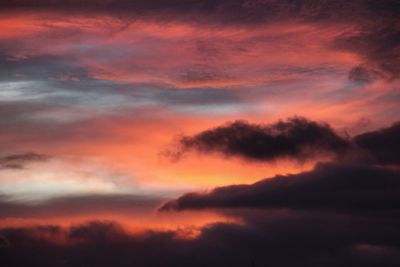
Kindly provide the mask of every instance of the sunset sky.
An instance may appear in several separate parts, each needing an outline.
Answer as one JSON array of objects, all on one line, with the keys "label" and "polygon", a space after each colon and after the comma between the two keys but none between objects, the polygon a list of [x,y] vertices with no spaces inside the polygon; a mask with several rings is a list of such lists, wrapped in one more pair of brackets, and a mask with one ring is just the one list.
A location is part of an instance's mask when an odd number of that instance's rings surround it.
[{"label": "sunset sky", "polygon": [[0,261],[9,266],[181,266],[226,267],[253,266],[400,266],[400,59],[400,2],[396,0],[53,0],[3,0],[0,5]]}]

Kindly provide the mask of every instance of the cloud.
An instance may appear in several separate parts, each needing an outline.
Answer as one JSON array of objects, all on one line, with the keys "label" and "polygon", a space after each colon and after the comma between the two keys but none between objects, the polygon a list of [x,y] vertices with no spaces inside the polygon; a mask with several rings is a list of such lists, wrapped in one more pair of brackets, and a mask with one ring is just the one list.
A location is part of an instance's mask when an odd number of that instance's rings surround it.
[{"label": "cloud", "polygon": [[324,159],[324,156],[337,156],[331,159],[336,160],[345,161],[357,162],[368,161],[372,163],[395,165],[400,163],[400,159],[397,152],[400,148],[397,141],[400,134],[400,123],[396,122],[392,126],[357,135],[352,138],[339,135],[326,123],[319,123],[300,117],[295,117],[282,121],[271,124],[252,124],[245,121],[237,121],[210,129],[191,136],[181,136],[171,148],[161,153],[177,161],[189,151],[196,151],[203,154],[218,153],[228,157],[239,157],[246,160],[253,161],[269,162],[280,159],[291,159],[299,161],[304,161],[312,159]]},{"label": "cloud", "polygon": [[95,244],[101,244],[106,242],[110,243],[111,242],[119,242],[123,240],[128,236],[122,228],[121,226],[113,222],[92,221],[91,223],[71,227],[71,228],[68,234],[68,238],[73,239],[83,240],[85,242],[89,242]]},{"label": "cloud", "polygon": [[[20,58],[11,56],[6,54],[8,52],[12,52],[15,47],[11,48],[13,46],[5,45],[1,47],[0,60],[0,76],[3,82],[17,80],[19,81],[34,80],[44,81],[49,80],[68,80],[72,81],[85,80],[89,80],[90,78],[84,66],[80,65],[78,60],[70,58],[72,56],[57,56],[45,54],[37,55],[32,55]],[[16,40],[6,40],[12,42]],[[4,40],[2,43],[7,43]],[[19,42],[20,45],[24,43]]]},{"label": "cloud", "polygon": [[350,70],[348,78],[352,81],[364,83],[368,83],[371,82],[376,79],[378,74],[376,72],[372,72],[366,68],[362,66],[356,66]]},{"label": "cloud", "polygon": [[[235,260],[230,266],[241,266],[242,255],[255,258],[258,264],[272,266],[364,266],[395,265],[400,263],[400,244],[394,237],[400,234],[395,225],[399,223],[400,197],[400,170],[396,167],[385,166],[387,164],[398,164],[396,140],[399,124],[395,123],[390,127],[356,136],[351,142],[374,156],[376,160],[354,163],[346,162],[346,158],[335,162],[317,164],[313,170],[297,174],[280,175],[248,185],[235,185],[219,187],[207,193],[189,193],[166,203],[159,210],[163,212],[170,211],[212,209],[229,216],[233,216],[242,219],[242,225],[220,223],[203,228],[200,237],[194,241],[213,248],[216,254],[231,255]],[[384,166],[376,166],[377,162]]]},{"label": "cloud", "polygon": [[[4,81],[2,85],[2,143],[12,151],[13,146],[50,146],[58,151],[83,154],[92,153],[137,168],[164,139],[166,127],[181,129],[201,126],[176,117],[177,113],[162,115],[171,117],[160,124],[152,107],[166,106],[190,116],[188,110],[208,110],[207,120],[222,106],[241,111],[242,104],[261,105],[271,116],[282,116],[293,109],[342,122],[361,115],[388,113],[392,119],[397,108],[362,104],[376,96],[373,86],[381,79],[391,82],[399,78],[398,1],[296,0],[158,0],[140,1],[118,0],[88,0],[84,5],[78,0],[15,0],[0,2],[3,12],[5,32],[1,37],[0,74]],[[312,172],[275,177],[250,185],[237,185],[218,188],[207,194],[189,194],[167,204],[169,210],[211,208],[241,218],[242,224],[219,223],[202,228],[199,236],[192,240],[180,240],[177,232],[151,232],[141,236],[130,233],[118,223],[97,221],[69,227],[54,225],[0,229],[0,255],[6,266],[222,266],[250,266],[253,259],[257,266],[391,266],[400,264],[399,200],[398,171],[380,167],[346,164],[345,154],[361,147],[372,159],[368,164],[399,164],[396,127],[360,135],[352,139],[341,136],[325,124],[297,118],[269,125],[261,125],[238,121],[183,138],[173,156],[179,156],[191,150],[207,153],[212,152],[253,161],[266,162],[287,158],[299,161],[329,157],[339,159],[342,163],[319,164]],[[154,207],[158,200],[125,195],[97,196],[90,195],[51,199],[35,205],[12,202],[0,197],[0,215],[3,219],[39,217],[43,219],[56,216],[115,211],[125,215],[140,206],[144,209]],[[0,158],[0,168],[22,168],[41,159],[21,154]],[[384,104],[394,99],[385,100],[394,90],[380,90]],[[131,163],[123,162],[124,155],[141,155]],[[154,166],[146,166],[143,176],[154,173]],[[155,124],[148,128],[135,120]],[[39,186],[45,190],[53,185],[45,183]],[[132,148],[141,142],[144,150]],[[110,146],[110,139],[121,147]],[[110,27],[116,17],[120,23]],[[160,170],[156,171],[164,176],[172,176]],[[349,86],[345,76],[348,70]]]},{"label": "cloud", "polygon": [[[216,223],[202,227],[198,236],[188,239],[180,237],[180,231],[153,231],[137,234],[129,232],[125,226],[111,221],[96,221],[64,227],[51,225],[0,228],[0,251],[7,266],[42,265],[50,262],[56,266],[77,266],[85,264],[91,266],[172,266],[177,267],[190,266],[194,267],[207,266],[237,267],[250,265],[252,261],[261,266],[338,266],[394,266],[400,263],[400,236],[398,212],[400,208],[400,173],[399,169],[340,163],[320,164],[312,171],[266,179],[251,185],[236,185],[217,188],[206,194],[187,194],[164,205],[162,210],[215,209],[227,216],[239,218],[241,223]],[[72,214],[114,209],[125,213],[139,205],[154,205],[149,201],[133,196],[82,196],[54,199],[34,207],[24,204],[8,204],[2,201],[1,213],[10,216],[24,216],[67,213]]]},{"label": "cloud", "polygon": [[90,194],[86,195],[80,195],[60,197],[51,198],[40,202],[35,201],[31,203],[27,202],[13,201],[6,195],[0,195],[0,219],[13,217],[24,218],[46,218],[62,216],[85,215],[112,212],[112,213],[129,214],[134,214],[139,211],[147,211],[149,212],[155,209],[163,200],[162,198],[143,196],[139,195],[117,194]]},{"label": "cloud", "polygon": [[400,134],[400,122],[396,122],[391,126],[387,128],[380,129],[376,131],[367,132],[354,137],[354,142],[359,146],[369,152],[378,164],[400,164],[400,144],[399,140]]},{"label": "cloud", "polygon": [[399,209],[400,195],[400,172],[396,170],[389,170],[375,167],[354,165],[342,165],[330,163],[328,164],[320,164],[312,171],[298,174],[282,176],[282,175],[260,181],[251,185],[236,185],[217,188],[206,194],[192,193],[186,194],[175,200],[166,203],[159,209],[162,211],[219,208],[276,208],[308,210],[330,210],[348,213],[386,211]]},{"label": "cloud", "polygon": [[31,163],[39,162],[43,162],[49,160],[51,157],[47,155],[34,153],[35,152],[30,152],[26,153],[18,154],[13,154],[0,157],[0,169],[21,169],[25,168],[25,166]]},{"label": "cloud", "polygon": [[400,27],[396,21],[389,17],[387,20],[379,20],[374,24],[371,22],[361,26],[362,28],[359,33],[354,34],[354,33],[345,34],[337,39],[334,43],[337,48],[350,51],[361,56],[365,63],[365,65],[370,73],[375,73],[375,76],[390,80],[398,79],[400,76],[400,60],[398,56],[400,48],[399,33]]},{"label": "cloud", "polygon": [[[238,0],[210,0],[200,1],[174,0],[173,2],[165,0],[152,0],[145,2],[122,0],[101,1],[95,0],[89,0],[83,7],[78,0],[69,0],[65,1],[59,0],[15,0],[5,2],[0,5],[1,8],[39,8],[79,10],[87,12],[91,10],[97,11],[102,10],[128,12],[137,12],[141,14],[157,13],[161,15],[175,14],[184,17],[186,12],[201,15],[206,15],[210,17],[218,16],[222,19],[233,23],[235,14],[237,21],[250,23],[255,21],[270,20],[280,18],[300,17],[310,20],[327,20],[335,18],[339,20],[359,18],[360,16],[364,17],[375,11],[375,16],[386,14],[395,13],[397,5],[396,0],[384,0],[377,3],[369,1],[350,1],[340,0],[316,1],[312,0],[298,1],[286,0],[282,1],[276,0],[250,0],[246,1]],[[353,17],[346,16],[353,13]]]},{"label": "cloud", "polygon": [[326,155],[339,155],[345,153],[351,146],[350,142],[344,137],[339,136],[328,124],[319,123],[299,117],[294,117],[286,120],[267,125],[251,124],[245,121],[237,121],[202,132],[193,136],[184,136],[178,141],[177,148],[166,152],[166,155],[179,159],[182,155],[188,151],[193,150],[203,153],[217,152],[229,157],[230,156],[241,157],[248,160],[261,161],[271,161],[283,158],[287,158],[302,161]]},{"label": "cloud", "polygon": [[182,82],[190,84],[192,83],[194,84],[198,83],[200,84],[203,82],[215,82],[227,80],[228,77],[217,70],[212,69],[212,67],[204,67],[202,66],[198,67],[196,66],[195,68],[185,71],[179,78]]},{"label": "cloud", "polygon": [[392,266],[399,263],[399,242],[400,232],[397,226],[400,220],[377,220],[369,218],[348,217],[302,213],[272,212],[244,212],[240,215],[246,220],[243,225],[221,223],[208,226],[202,229],[200,236],[194,239],[177,239],[177,232],[149,232],[141,234],[132,234],[117,223],[108,221],[97,221],[66,227],[52,225],[42,226],[1,228],[0,233],[8,245],[0,248],[2,260],[7,266],[40,265],[51,263],[55,266],[78,266],[82,265],[97,266],[172,266],[177,267],[190,266],[194,267],[207,266],[237,267],[248,266],[253,261],[259,266],[325,266],[364,266],[377,263],[373,266]]},{"label": "cloud", "polygon": [[[331,48],[348,51],[359,56],[361,61],[369,71],[379,73],[379,77],[389,80],[397,79],[399,75],[399,60],[397,56],[399,50],[398,25],[398,13],[400,9],[400,4],[395,0],[371,1],[321,0],[317,1],[313,0],[300,1],[286,0],[217,0],[196,1],[176,0],[172,1],[154,0],[143,2],[123,0],[101,1],[92,0],[86,2],[83,7],[79,1],[74,0],[62,1],[42,0],[38,1],[30,0],[21,0],[17,1],[8,1],[0,4],[0,9],[7,10],[21,10],[28,9],[57,11],[61,13],[67,11],[86,15],[102,13],[110,15],[126,21],[127,26],[133,21],[132,17],[161,23],[170,22],[180,22],[205,25],[254,26],[293,21],[310,24],[327,25],[337,24],[343,33],[331,42]],[[210,81],[225,77],[222,73],[205,71],[191,71],[182,75],[181,79],[191,82]],[[133,63],[129,61],[131,69]]]}]

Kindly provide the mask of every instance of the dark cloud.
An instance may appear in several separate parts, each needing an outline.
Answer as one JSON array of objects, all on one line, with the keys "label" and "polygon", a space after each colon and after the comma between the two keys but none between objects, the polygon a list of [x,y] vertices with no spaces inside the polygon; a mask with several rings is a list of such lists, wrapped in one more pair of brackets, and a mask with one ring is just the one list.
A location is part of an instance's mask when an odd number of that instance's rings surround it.
[{"label": "dark cloud", "polygon": [[399,212],[400,170],[364,165],[351,165],[335,163],[328,164],[320,164],[312,171],[293,175],[279,176],[261,181],[251,185],[236,185],[217,188],[207,194],[193,193],[187,194],[160,207],[162,211],[182,210],[215,209],[224,214],[242,219],[242,225],[221,223],[203,228],[201,236],[195,241],[207,246],[217,253],[231,255],[232,261],[231,266],[244,266],[242,255],[253,258],[262,266],[377,266],[381,265],[394,266],[400,263],[400,243],[396,240],[400,233],[397,228],[400,219]]},{"label": "dark cloud", "polygon": [[217,152],[221,153],[226,156],[238,156],[248,160],[265,161],[271,161],[282,158],[288,158],[301,161],[325,155],[337,155],[345,153],[351,146],[350,142],[344,137],[339,136],[329,125],[315,122],[299,117],[295,117],[286,120],[267,125],[250,124],[244,121],[238,121],[231,123],[202,132],[193,136],[185,136],[180,139],[176,149],[166,152],[167,156],[172,156],[178,158],[191,149],[202,153]]},{"label": "dark cloud", "polygon": [[[54,225],[0,228],[0,254],[6,266],[137,266],[190,267],[211,266],[233,267],[250,266],[252,261],[258,266],[305,266],[350,266],[354,267],[371,266],[391,267],[400,264],[399,194],[400,188],[400,170],[360,165],[348,165],[332,163],[319,165],[312,171],[294,175],[279,176],[250,185],[240,185],[217,188],[208,194],[188,194],[164,206],[167,210],[218,208],[224,215],[241,219],[241,223],[220,223],[208,225],[200,229],[200,235],[191,239],[181,239],[180,231],[152,232],[133,234],[117,223],[108,221],[97,221],[65,227]],[[122,207],[120,211],[128,212],[129,208],[135,209],[137,203],[147,206],[141,199],[126,196],[116,197],[87,196],[54,200],[50,203],[40,205],[36,210],[44,209],[44,214],[49,212],[48,206],[73,214],[75,209],[85,212],[104,206],[104,211]],[[19,217],[21,209],[15,206],[8,210],[2,209],[1,213],[6,212],[6,216]]]},{"label": "dark cloud", "polygon": [[391,127],[385,128],[375,131],[364,133],[354,137],[354,142],[360,147],[366,150],[373,156],[377,163],[382,164],[400,164],[400,144],[399,140],[400,136],[400,122],[396,122]]},{"label": "dark cloud", "polygon": [[240,215],[244,221],[244,225],[221,223],[204,227],[199,237],[189,240],[177,238],[176,232],[150,232],[142,234],[131,234],[114,222],[97,221],[65,228],[52,225],[46,226],[22,228],[2,228],[0,233],[9,245],[0,248],[3,262],[10,266],[83,266],[168,266],[180,267],[187,266],[197,267],[204,266],[212,266],[233,267],[250,266],[253,260],[257,266],[371,266],[396,266],[399,262],[399,238],[398,219],[386,220],[367,218],[349,217],[303,213],[241,211]]},{"label": "dark cloud", "polygon": [[351,138],[346,135],[341,137],[327,123],[319,123],[299,117],[295,117],[269,125],[259,124],[251,124],[245,121],[237,121],[204,131],[194,135],[180,137],[171,149],[167,149],[162,154],[177,161],[189,151],[196,151],[202,153],[212,153],[216,152],[228,157],[234,156],[249,160],[270,162],[279,159],[286,158],[301,161],[313,159],[323,159],[323,156],[337,156],[332,159],[344,162],[363,162],[395,165],[400,163],[398,152],[400,148],[398,140],[400,136],[400,125],[399,121],[389,127],[361,134]]},{"label": "dark cloud", "polygon": [[106,222],[94,221],[87,224],[72,226],[68,233],[68,239],[76,239],[81,240],[84,242],[89,242],[95,244],[101,244],[113,242],[120,242],[127,239],[127,235],[121,226],[116,223],[112,222]]},{"label": "dark cloud", "polygon": [[249,185],[235,185],[216,188],[208,193],[188,193],[161,206],[160,211],[171,211],[213,209],[228,216],[233,216],[241,219],[242,225],[221,223],[205,227],[197,240],[193,241],[212,249],[216,254],[231,255],[232,262],[227,263],[230,259],[223,261],[228,266],[244,266],[244,257],[255,259],[262,266],[380,266],[395,266],[400,264],[400,244],[397,239],[400,234],[396,226],[400,221],[400,170],[396,167],[379,167],[374,164],[398,164],[396,140],[399,135],[399,123],[391,127],[356,136],[352,142],[372,155],[376,160],[355,164],[340,162],[319,164],[311,171],[289,175],[280,175]]},{"label": "dark cloud", "polygon": [[236,185],[217,188],[206,194],[190,193],[182,196],[176,200],[167,203],[161,207],[160,211],[194,209],[221,208],[280,208],[314,210],[330,210],[354,213],[362,211],[371,213],[379,211],[400,210],[400,172],[396,170],[390,170],[367,166],[327,164],[319,164],[313,171],[292,175],[284,176],[280,175],[273,178],[263,180],[251,185]]},{"label": "dark cloud", "polygon": [[17,154],[13,154],[7,155],[0,157],[0,169],[22,169],[27,165],[30,163],[47,161],[51,158],[50,156],[42,154],[38,154],[33,152],[29,152],[27,153]]},{"label": "dark cloud", "polygon": [[[40,9],[44,8],[55,9],[72,9],[86,11],[94,10],[113,11],[136,12],[140,14],[157,13],[162,16],[165,13],[175,14],[184,17],[186,12],[194,14],[220,17],[220,19],[229,20],[233,22],[235,17],[237,21],[242,22],[260,21],[272,19],[302,18],[307,20],[352,19],[371,15],[378,16],[395,14],[399,7],[396,0],[373,1],[363,0],[350,1],[340,0],[285,0],[281,1],[275,0],[206,0],[202,1],[188,0],[160,0],[140,1],[118,0],[103,1],[101,0],[92,0],[86,1],[84,5],[77,0],[69,0],[65,1],[59,0],[14,0],[1,2],[0,8],[15,8],[19,9],[28,8],[33,8]],[[353,18],[347,16],[353,13]]]}]

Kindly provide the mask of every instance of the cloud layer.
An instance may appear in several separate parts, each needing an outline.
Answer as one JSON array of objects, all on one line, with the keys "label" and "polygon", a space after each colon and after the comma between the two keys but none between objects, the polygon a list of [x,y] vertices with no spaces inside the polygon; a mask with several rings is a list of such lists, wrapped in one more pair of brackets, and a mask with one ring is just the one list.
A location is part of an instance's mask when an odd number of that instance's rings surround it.
[{"label": "cloud layer", "polygon": [[245,219],[246,225],[226,224],[214,224],[204,229],[197,239],[181,239],[172,232],[151,232],[141,235],[132,235],[117,223],[97,221],[65,228],[50,225],[46,226],[26,228],[9,228],[1,230],[3,260],[12,266],[45,264],[50,263],[56,266],[78,266],[83,264],[101,266],[128,266],[132,265],[161,266],[235,266],[248,266],[254,261],[256,265],[283,266],[306,266],[313,265],[336,266],[341,265],[362,267],[366,265],[379,266],[394,266],[399,263],[398,251],[399,241],[398,219],[378,220],[353,217],[346,217],[300,213],[270,212],[265,213],[243,212],[241,216]]},{"label": "cloud layer", "polygon": [[354,138],[354,142],[361,147],[369,152],[375,159],[378,163],[383,164],[391,164],[396,165],[400,164],[400,157],[398,152],[400,148],[400,144],[398,139],[400,135],[400,123],[396,122],[390,127],[358,135]]},{"label": "cloud layer", "polygon": [[236,185],[218,188],[206,194],[188,194],[168,203],[161,207],[160,211],[194,209],[221,208],[266,208],[279,209],[284,208],[306,210],[330,210],[347,213],[368,212],[383,212],[399,209],[400,172],[396,170],[389,170],[366,166],[360,166],[329,164],[320,164],[312,171],[293,175],[281,176],[266,179],[251,185]]}]

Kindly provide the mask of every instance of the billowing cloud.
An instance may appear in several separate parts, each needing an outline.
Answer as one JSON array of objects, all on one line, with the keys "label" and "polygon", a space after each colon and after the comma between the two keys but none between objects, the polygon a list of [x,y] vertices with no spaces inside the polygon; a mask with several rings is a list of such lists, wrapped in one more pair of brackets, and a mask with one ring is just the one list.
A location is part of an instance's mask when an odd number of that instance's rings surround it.
[{"label": "billowing cloud", "polygon": [[318,123],[299,117],[294,117],[286,120],[266,125],[251,124],[244,121],[238,121],[204,131],[193,136],[184,136],[178,142],[177,148],[166,152],[166,155],[178,158],[187,151],[194,150],[203,153],[218,152],[226,156],[237,156],[249,160],[264,161],[268,162],[281,158],[287,158],[302,161],[331,154],[338,155],[345,153],[351,146],[350,142],[346,138],[339,135],[327,124]]}]

